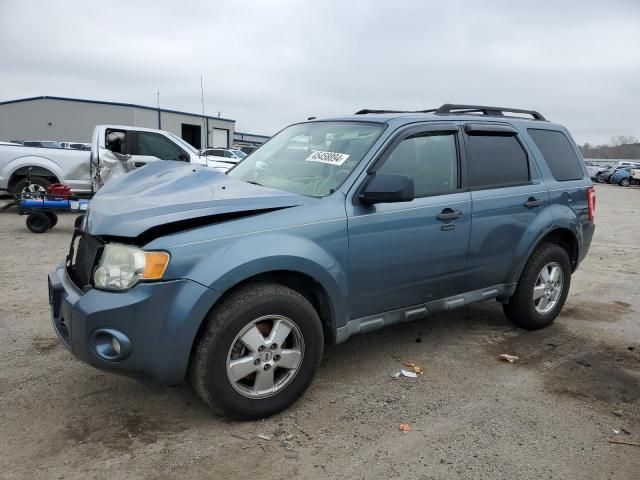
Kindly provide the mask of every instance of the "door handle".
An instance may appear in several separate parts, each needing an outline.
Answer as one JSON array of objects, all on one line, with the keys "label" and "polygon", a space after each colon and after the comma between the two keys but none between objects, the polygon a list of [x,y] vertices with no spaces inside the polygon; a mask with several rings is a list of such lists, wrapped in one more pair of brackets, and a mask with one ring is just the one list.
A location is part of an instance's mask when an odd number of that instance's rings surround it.
[{"label": "door handle", "polygon": [[454,210],[449,208],[444,208],[440,214],[438,214],[436,218],[441,221],[449,221],[457,219],[461,217],[462,216],[462,212],[458,210]]},{"label": "door handle", "polygon": [[534,208],[543,205],[543,200],[540,200],[533,197],[530,197],[525,203],[524,201],[524,206],[528,208]]},{"label": "door handle", "polygon": [[146,165],[146,162],[134,162],[135,167],[138,168],[142,167]]}]

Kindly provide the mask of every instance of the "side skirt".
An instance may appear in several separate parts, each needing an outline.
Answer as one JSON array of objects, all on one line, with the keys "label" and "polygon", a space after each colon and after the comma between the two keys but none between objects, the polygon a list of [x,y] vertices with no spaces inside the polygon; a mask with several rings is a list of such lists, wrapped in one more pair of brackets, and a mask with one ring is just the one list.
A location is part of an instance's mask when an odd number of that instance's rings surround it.
[{"label": "side skirt", "polygon": [[473,291],[422,304],[415,305],[379,314],[350,320],[345,326],[337,328],[336,337],[336,343],[342,343],[353,335],[367,332],[391,325],[423,318],[429,315],[458,308],[470,304],[494,298],[501,300],[508,298],[514,293],[516,286],[515,284],[502,284],[483,289]]}]

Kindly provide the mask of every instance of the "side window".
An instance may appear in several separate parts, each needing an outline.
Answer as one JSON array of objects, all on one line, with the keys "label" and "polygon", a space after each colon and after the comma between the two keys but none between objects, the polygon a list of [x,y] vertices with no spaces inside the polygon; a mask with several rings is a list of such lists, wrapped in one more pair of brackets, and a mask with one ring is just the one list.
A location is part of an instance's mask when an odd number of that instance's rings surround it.
[{"label": "side window", "polygon": [[541,152],[555,179],[561,181],[575,180],[582,179],[584,175],[581,167],[579,158],[566,136],[562,132],[550,130],[538,129],[528,129],[528,132]]},{"label": "side window", "polygon": [[469,158],[468,163],[468,172],[469,186],[476,189],[512,186],[529,183],[530,175],[527,155],[515,135],[493,135],[483,132],[481,134],[467,135],[468,143],[467,154]]},{"label": "side window", "polygon": [[227,158],[234,158],[234,157],[231,152],[225,150],[224,153],[224,157]]},{"label": "side window", "polygon": [[211,153],[214,156],[224,156],[222,151],[215,149],[217,150],[212,150]]},{"label": "side window", "polygon": [[181,160],[180,156],[183,152],[181,148],[163,135],[151,132],[142,132],[138,132],[138,154],[143,155],[154,156],[162,160]]},{"label": "side window", "polygon": [[456,137],[454,133],[432,133],[426,132],[407,138],[397,145],[393,151],[378,170],[379,173],[402,174],[410,176],[414,180],[416,197],[422,197],[450,193],[456,191],[458,187],[458,167],[456,143]]}]

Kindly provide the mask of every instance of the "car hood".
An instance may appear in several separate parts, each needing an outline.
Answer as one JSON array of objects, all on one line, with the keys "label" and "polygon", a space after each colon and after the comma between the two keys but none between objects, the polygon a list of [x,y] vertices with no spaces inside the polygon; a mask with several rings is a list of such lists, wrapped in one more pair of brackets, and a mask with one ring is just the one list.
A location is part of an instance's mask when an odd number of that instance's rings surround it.
[{"label": "car hood", "polygon": [[91,201],[83,227],[84,231],[93,235],[135,238],[143,236],[161,227],[164,234],[232,218],[258,214],[284,208],[296,207],[305,203],[310,199],[300,195],[251,184],[231,178],[216,170],[197,165],[168,161],[158,161],[150,164],[106,183]]}]

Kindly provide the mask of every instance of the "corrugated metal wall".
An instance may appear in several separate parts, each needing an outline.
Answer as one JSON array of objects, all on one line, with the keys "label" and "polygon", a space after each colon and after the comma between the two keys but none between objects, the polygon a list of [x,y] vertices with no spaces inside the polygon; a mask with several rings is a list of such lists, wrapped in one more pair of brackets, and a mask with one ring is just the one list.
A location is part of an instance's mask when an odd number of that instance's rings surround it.
[{"label": "corrugated metal wall", "polygon": [[[46,140],[90,142],[93,129],[96,125],[103,124],[125,125],[152,128],[158,128],[158,117],[157,110],[141,108],[133,106],[114,105],[65,100],[47,99],[32,100],[0,105],[0,140]],[[206,119],[196,115],[183,114],[163,111],[161,115],[161,128],[182,137],[182,124],[197,125],[201,127],[201,145],[203,149],[207,144]],[[225,143],[234,136],[234,121],[209,117],[208,145],[211,146],[225,138]],[[223,132],[216,131],[214,140],[214,128],[224,130]],[[214,146],[229,146],[226,144]]]}]

